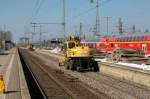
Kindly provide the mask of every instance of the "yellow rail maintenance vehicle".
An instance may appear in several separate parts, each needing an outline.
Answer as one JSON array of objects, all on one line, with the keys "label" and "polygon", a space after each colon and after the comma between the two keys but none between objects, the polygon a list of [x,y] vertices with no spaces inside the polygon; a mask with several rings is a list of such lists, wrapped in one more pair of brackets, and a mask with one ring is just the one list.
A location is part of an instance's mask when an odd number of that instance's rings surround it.
[{"label": "yellow rail maintenance vehicle", "polygon": [[27,46],[27,47],[30,51],[34,51],[33,46],[32,42],[31,44],[30,42]]},{"label": "yellow rail maintenance vehicle", "polygon": [[94,59],[93,56],[93,48],[91,48],[81,43],[79,39],[77,37],[75,38],[74,36],[70,36],[70,37],[65,44],[64,49],[65,47],[65,54],[63,58],[59,60],[59,66],[60,66],[64,65],[66,69],[75,70],[79,71],[86,70],[99,71],[98,64]]}]

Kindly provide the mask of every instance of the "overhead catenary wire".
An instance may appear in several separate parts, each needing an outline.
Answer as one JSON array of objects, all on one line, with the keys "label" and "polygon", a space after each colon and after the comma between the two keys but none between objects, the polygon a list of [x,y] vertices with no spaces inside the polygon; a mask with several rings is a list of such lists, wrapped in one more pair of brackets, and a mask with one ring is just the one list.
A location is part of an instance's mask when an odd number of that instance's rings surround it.
[{"label": "overhead catenary wire", "polygon": [[46,0],[41,0],[41,1],[35,13],[35,16],[38,14],[41,8],[45,1]]},{"label": "overhead catenary wire", "polygon": [[80,13],[77,15],[71,17],[67,19],[68,23],[70,21],[71,23],[72,19],[73,19],[77,18],[89,13],[89,12],[94,10],[96,7],[93,7],[85,11]]},{"label": "overhead catenary wire", "polygon": [[[33,22],[35,20],[35,16],[37,16],[41,8],[44,3],[45,0],[37,0],[35,4],[35,7],[34,7],[30,21],[31,22]],[[97,8],[95,7],[94,7],[87,9],[88,10],[81,12],[83,13],[79,13],[79,14],[69,18],[66,18],[66,22],[68,23],[72,22],[72,19],[75,20],[80,17],[87,14]],[[102,5],[112,0],[106,0],[104,1],[99,5]]]},{"label": "overhead catenary wire", "polygon": [[[91,7],[93,8],[89,8],[89,9],[78,14],[79,15],[72,16],[65,21],[72,21],[72,19],[77,19],[75,18],[82,17],[84,15],[89,13],[89,12],[94,10],[95,9],[97,8],[95,7]],[[100,6],[102,6],[107,3],[113,0],[106,0],[104,1],[102,0],[102,3],[100,3]]]},{"label": "overhead catenary wire", "polygon": [[28,21],[31,21],[32,20],[34,16],[35,10],[37,8],[40,1],[41,0],[36,0],[35,4],[32,10],[31,15]]},{"label": "overhead catenary wire", "polygon": [[37,1],[33,10],[32,15],[30,19],[31,23],[35,18],[35,16],[37,16],[41,8],[45,1],[46,0],[40,0],[42,1],[38,0]]}]

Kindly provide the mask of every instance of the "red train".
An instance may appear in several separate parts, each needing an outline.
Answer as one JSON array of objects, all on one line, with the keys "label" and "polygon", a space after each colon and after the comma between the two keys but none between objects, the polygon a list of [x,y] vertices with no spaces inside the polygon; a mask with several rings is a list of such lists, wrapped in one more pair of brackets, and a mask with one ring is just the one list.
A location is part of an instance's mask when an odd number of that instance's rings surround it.
[{"label": "red train", "polygon": [[109,37],[103,38],[99,38],[99,42],[101,42],[96,44],[96,48],[101,52],[105,52],[112,53],[115,49],[119,48],[132,49],[143,51],[146,55],[149,55],[150,53],[150,35],[130,35],[126,36],[121,36],[113,37],[107,38]]}]

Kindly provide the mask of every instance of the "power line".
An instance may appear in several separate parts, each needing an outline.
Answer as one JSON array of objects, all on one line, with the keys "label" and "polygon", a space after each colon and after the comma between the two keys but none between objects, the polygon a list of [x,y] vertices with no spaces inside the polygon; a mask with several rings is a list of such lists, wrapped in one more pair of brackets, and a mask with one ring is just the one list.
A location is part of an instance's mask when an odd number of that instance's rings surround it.
[{"label": "power line", "polygon": [[101,6],[111,1],[113,0],[104,0],[106,1],[102,1]]},{"label": "power line", "polygon": [[29,17],[29,21],[31,21],[33,19],[35,10],[36,9],[38,5],[40,0],[37,0],[35,4],[33,10],[32,8],[32,13],[30,19]]},{"label": "power line", "polygon": [[[78,15],[73,16],[67,19],[69,21],[75,18],[80,17],[95,9],[97,8],[95,7],[91,7],[93,8],[90,8],[87,10],[78,14]],[[102,6],[107,3],[113,0],[106,0],[104,1],[100,4],[98,5]]]},{"label": "power line", "polygon": [[36,11],[35,13],[35,17],[39,12],[39,11],[43,4],[44,4],[45,0],[42,0],[39,5],[39,6]]},{"label": "power line", "polygon": [[83,12],[79,13],[79,14],[74,16],[67,19],[67,21],[70,21],[71,19],[71,22],[73,18],[74,19],[78,17],[80,17],[95,9],[97,7],[93,7]]},{"label": "power line", "polygon": [[37,7],[40,1],[41,0],[37,0],[34,7],[32,13],[32,17],[34,15],[34,11]]},{"label": "power line", "polygon": [[36,9],[34,14],[34,10],[32,15],[31,18],[31,23],[34,19],[34,18],[39,12],[41,8],[45,1],[46,0],[40,0],[42,1],[38,0],[35,5],[35,8],[33,9]]}]

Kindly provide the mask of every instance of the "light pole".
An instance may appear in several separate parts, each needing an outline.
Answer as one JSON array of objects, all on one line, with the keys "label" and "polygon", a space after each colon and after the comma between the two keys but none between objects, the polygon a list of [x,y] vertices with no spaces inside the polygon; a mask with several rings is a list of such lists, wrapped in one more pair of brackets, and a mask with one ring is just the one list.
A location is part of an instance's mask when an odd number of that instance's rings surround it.
[{"label": "light pole", "polygon": [[103,18],[106,18],[107,24],[107,34],[105,35],[108,35],[109,29],[109,19],[113,18],[108,16]]},{"label": "light pole", "polygon": [[100,36],[100,19],[99,14],[100,8],[99,10],[100,6],[100,3],[99,5],[100,0],[90,0],[92,4],[93,3],[96,3],[96,19],[95,28],[94,32],[93,39],[97,36]]},{"label": "light pole", "polygon": [[66,14],[65,7],[66,5],[65,4],[66,0],[63,0],[63,9],[62,7],[63,11],[62,20],[63,20],[62,25],[63,30],[62,28],[63,32],[62,30],[63,33],[61,34],[63,34],[64,42],[66,41],[66,19],[65,21]]},{"label": "light pole", "polygon": [[96,5],[96,34],[99,34],[100,32],[100,24],[99,11],[99,0],[97,0]]}]

